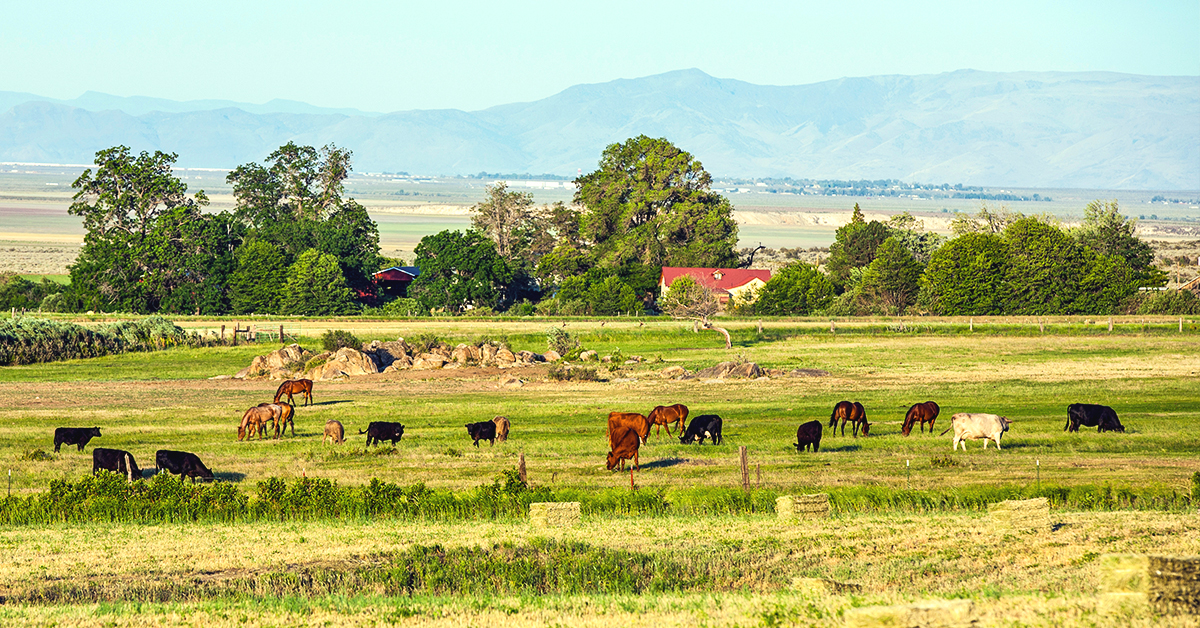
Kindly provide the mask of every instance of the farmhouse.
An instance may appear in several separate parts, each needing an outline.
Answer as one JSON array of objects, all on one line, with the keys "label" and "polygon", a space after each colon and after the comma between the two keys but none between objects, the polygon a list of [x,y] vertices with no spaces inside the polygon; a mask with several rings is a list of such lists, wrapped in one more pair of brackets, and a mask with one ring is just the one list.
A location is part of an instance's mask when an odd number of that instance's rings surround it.
[{"label": "farmhouse", "polygon": [[379,287],[380,292],[399,297],[406,297],[409,284],[420,274],[419,268],[414,266],[395,266],[377,272],[372,275],[373,281]]},{"label": "farmhouse", "polygon": [[768,270],[672,267],[663,267],[660,277],[660,286],[661,294],[667,294],[670,284],[676,279],[682,276],[690,276],[716,294],[721,304],[726,304],[733,298],[745,298],[753,291],[761,289],[770,278],[772,273]]}]

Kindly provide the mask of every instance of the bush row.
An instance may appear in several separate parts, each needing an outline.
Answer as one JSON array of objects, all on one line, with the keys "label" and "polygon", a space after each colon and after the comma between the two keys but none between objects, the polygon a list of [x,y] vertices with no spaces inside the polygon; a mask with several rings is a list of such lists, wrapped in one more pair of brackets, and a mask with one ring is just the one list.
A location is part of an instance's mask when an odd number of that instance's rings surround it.
[{"label": "bush row", "polygon": [[0,323],[0,365],[29,364],[62,360],[96,357],[127,352],[158,350],[183,344],[200,342],[199,337],[189,335],[169,320],[160,316],[152,316],[143,319],[105,324],[92,328],[72,323],[25,317],[15,318]]}]

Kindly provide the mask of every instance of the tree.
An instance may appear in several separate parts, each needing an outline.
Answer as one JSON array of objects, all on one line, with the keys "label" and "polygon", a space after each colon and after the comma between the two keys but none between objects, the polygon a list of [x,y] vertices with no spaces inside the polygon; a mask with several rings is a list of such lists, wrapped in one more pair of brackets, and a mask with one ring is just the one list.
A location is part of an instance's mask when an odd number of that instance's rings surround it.
[{"label": "tree", "polygon": [[866,222],[856,202],[851,222],[836,230],[835,241],[830,247],[830,255],[826,262],[826,268],[830,275],[831,280],[839,292],[845,290],[852,269],[865,267],[875,259],[876,250],[891,234],[891,230],[884,224],[874,220]]},{"label": "tree", "polygon": [[889,221],[890,237],[900,242],[912,255],[915,260],[922,264],[927,264],[932,254],[946,242],[946,238],[936,233],[924,231],[924,222],[917,219],[907,212],[903,212],[893,216]]},{"label": "tree", "polygon": [[655,266],[725,267],[736,264],[737,227],[728,200],[710,190],[711,177],[698,161],[666,140],[640,136],[608,146],[602,154],[598,170],[576,179],[575,203],[584,206],[583,236],[592,242],[594,259],[601,264],[617,267],[632,262]]},{"label": "tree", "polygon": [[301,253],[287,271],[287,279],[281,301],[282,310],[288,314],[312,316],[339,315],[348,314],[354,312],[353,293],[347,283],[335,256],[312,249]]},{"label": "tree", "polygon": [[486,188],[487,199],[471,207],[471,222],[472,228],[490,239],[495,246],[496,252],[502,257],[511,261],[517,253],[527,248],[532,235],[530,227],[534,218],[532,194],[527,192],[509,192],[506,183],[502,181]]},{"label": "tree", "polygon": [[658,300],[658,306],[661,311],[675,318],[687,318],[707,321],[708,317],[716,314],[719,309],[719,300],[713,292],[690,275],[683,275],[674,279],[666,291]]},{"label": "tree", "polygon": [[1122,257],[1135,273],[1139,285],[1158,287],[1166,284],[1166,275],[1153,265],[1155,253],[1152,247],[1135,235],[1137,219],[1121,216],[1117,200],[1107,201],[1095,200],[1086,205],[1084,221],[1082,225],[1070,231],[1070,235],[1077,241],[1101,255]]},{"label": "tree", "polygon": [[769,315],[793,315],[806,316],[828,307],[837,292],[828,277],[814,266],[804,262],[794,262],[777,271],[763,287],[754,303],[753,310],[756,314]]},{"label": "tree", "polygon": [[859,286],[860,296],[869,302],[879,305],[887,313],[902,313],[916,301],[922,268],[905,246],[897,238],[888,238],[878,248],[876,257],[864,271]]},{"label": "tree", "polygon": [[500,308],[507,288],[514,277],[514,272],[506,261],[498,255],[491,241],[475,231],[462,232],[446,230],[434,235],[424,237],[415,249],[416,259],[415,263],[422,271],[410,288],[410,295],[427,308],[459,312],[470,306]]},{"label": "tree", "polygon": [[629,285],[616,276],[610,276],[602,281],[595,283],[588,289],[587,300],[592,314],[606,316],[625,315],[639,315],[643,313],[643,305]]},{"label": "tree", "polygon": [[1137,287],[1131,270],[1123,258],[1102,256],[1081,245],[1061,230],[1032,218],[1024,218],[1009,225],[1004,235],[1011,260],[1006,273],[1006,314],[1101,314],[1113,312],[1121,300],[1136,293]]},{"label": "tree", "polygon": [[262,313],[272,313],[281,311],[281,300],[287,280],[288,265],[282,252],[270,243],[256,238],[244,241],[236,252],[236,267],[229,279],[231,308],[233,312],[239,314]]},{"label": "tree", "polygon": [[919,300],[921,305],[934,315],[991,315],[1003,313],[1005,305],[1005,278],[1009,262],[1007,245],[1001,236],[989,233],[970,233],[953,239],[933,253],[920,279],[921,290]]},{"label": "tree", "polygon": [[994,211],[985,203],[981,203],[979,211],[973,216],[963,213],[956,212],[951,222],[951,231],[956,237],[972,233],[982,233],[999,234],[1004,232],[1009,225],[1018,220],[1024,218],[1023,214],[1009,210],[1007,206],[1002,205]]}]

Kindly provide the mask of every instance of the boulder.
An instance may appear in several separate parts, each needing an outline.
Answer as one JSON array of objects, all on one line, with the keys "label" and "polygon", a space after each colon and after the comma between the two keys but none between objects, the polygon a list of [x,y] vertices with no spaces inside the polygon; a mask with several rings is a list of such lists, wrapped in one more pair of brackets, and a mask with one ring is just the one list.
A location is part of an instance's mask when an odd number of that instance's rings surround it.
[{"label": "boulder", "polygon": [[375,341],[370,344],[370,352],[380,369],[386,369],[398,360],[405,359],[411,364],[411,360],[409,356],[411,349],[403,340],[395,341],[382,342]]},{"label": "boulder", "polygon": [[295,344],[291,344],[264,355],[254,357],[250,365],[237,373],[233,377],[238,379],[250,377],[268,377],[272,379],[285,379],[290,377],[292,373],[301,369],[292,369],[288,367],[297,363],[302,364],[311,357],[312,353]]},{"label": "boulder", "polygon": [[674,379],[687,376],[688,372],[683,367],[676,365],[665,367],[660,373],[664,379]]},{"label": "boulder", "polygon": [[481,346],[469,345],[468,344],[467,348],[470,353],[470,360],[477,363],[481,360],[482,356]]},{"label": "boulder", "polygon": [[727,378],[756,378],[763,377],[765,374],[761,367],[752,361],[738,365],[725,376]]},{"label": "boulder", "polygon": [[430,370],[441,369],[448,361],[445,356],[435,353],[424,353],[413,360],[412,367],[413,370]]},{"label": "boulder", "polygon": [[495,345],[488,343],[481,346],[481,354],[480,363],[485,366],[494,366],[498,349]]},{"label": "boulder", "polygon": [[279,369],[283,369],[289,364],[297,362],[302,363],[311,357],[312,353],[302,348],[297,344],[291,344],[265,355],[267,368],[271,370]]},{"label": "boulder", "polygon": [[495,359],[498,366],[504,367],[513,365],[516,361],[516,355],[506,347],[501,347],[496,354]]},{"label": "boulder", "polygon": [[447,359],[447,362],[452,356],[452,349],[445,345],[439,345],[430,349],[429,353],[439,355]]},{"label": "boulder", "polygon": [[561,355],[553,350],[549,350],[543,354],[544,360],[547,362],[555,362],[561,359]]},{"label": "boulder", "polygon": [[590,361],[594,361],[598,359],[598,353],[593,350],[587,350],[582,352],[579,357],[580,360],[586,362]]},{"label": "boulder", "polygon": [[726,361],[709,368],[700,370],[695,373],[694,378],[704,379],[758,378],[765,375],[763,369],[755,363],[749,362],[740,364],[732,361]]},{"label": "boulder", "polygon": [[737,366],[737,362],[727,361],[705,369],[700,370],[695,373],[694,377],[701,379],[722,379]]},{"label": "boulder", "polygon": [[514,376],[504,376],[500,378],[500,387],[505,388],[518,388],[523,386],[525,382],[519,378]]},{"label": "boulder", "polygon": [[346,376],[354,376],[378,373],[379,369],[374,360],[366,354],[360,351],[346,347],[331,354],[326,362],[314,368],[309,374],[310,379],[325,381]]},{"label": "boulder", "polygon": [[472,360],[472,353],[468,345],[464,344],[459,344],[452,352],[450,357],[456,362],[461,365],[465,365]]},{"label": "boulder", "polygon": [[523,351],[525,350],[516,353],[519,362],[526,364],[530,364],[540,362],[544,362],[545,358],[542,354],[538,354],[530,351]]},{"label": "boulder", "polygon": [[640,356],[636,355],[632,355],[627,359],[626,363],[639,363],[645,360]]}]

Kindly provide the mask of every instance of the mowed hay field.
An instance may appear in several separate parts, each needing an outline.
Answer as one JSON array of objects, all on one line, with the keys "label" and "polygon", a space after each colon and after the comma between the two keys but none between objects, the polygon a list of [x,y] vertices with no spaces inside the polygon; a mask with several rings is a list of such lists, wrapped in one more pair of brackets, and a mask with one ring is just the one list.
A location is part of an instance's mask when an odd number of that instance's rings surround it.
[{"label": "mowed hay field", "polygon": [[[630,474],[605,471],[605,418],[610,410],[647,412],[656,404],[678,403],[725,418],[725,445],[684,446],[663,434],[642,448],[636,490],[679,494],[740,487],[738,446],[747,446],[754,490],[783,494],[865,487],[929,490],[1044,484],[1190,492],[1190,476],[1200,470],[1200,334],[1189,320],[1183,333],[1165,321],[1118,320],[1115,331],[1076,319],[1051,321],[1044,335],[1026,321],[976,319],[973,333],[963,321],[841,323],[765,321],[761,335],[752,320],[732,324],[734,350],[678,321],[568,321],[566,329],[601,354],[641,355],[646,361],[601,373],[611,381],[562,383],[549,380],[546,367],[406,372],[316,383],[314,406],[296,408],[297,437],[238,443],[235,426],[245,408],[270,399],[278,382],[207,379],[232,374],[275,345],[188,349],[0,369],[0,461],[12,471],[14,495],[44,491],[52,479],[76,479],[90,472],[92,448],[129,449],[146,468],[161,448],[195,451],[221,478],[252,494],[266,477],[319,477],[354,486],[380,480],[464,491],[489,483],[524,453],[531,485],[583,491],[628,490]],[[1097,557],[1107,551],[1200,555],[1200,521],[1192,511],[1052,511],[1053,530],[1035,534],[995,534],[980,511],[835,513],[827,520],[785,524],[768,515],[585,516],[580,527],[540,531],[521,519],[464,521],[358,520],[140,525],[102,522],[0,529],[9,562],[0,567],[0,622],[69,625],[380,625],[607,625],[645,620],[667,625],[837,625],[846,608],[936,598],[971,598],[982,625],[1195,625],[1195,619],[1099,615]],[[351,329],[364,341],[432,333],[453,344],[485,337],[506,339],[515,349],[545,351],[545,328],[560,321],[346,321],[302,322],[306,335],[328,328]],[[999,451],[972,440],[966,452],[950,452],[950,435],[898,434],[906,407],[931,398],[942,406],[937,433],[955,412],[996,412],[1016,420]],[[792,445],[800,422],[828,419],[832,406],[841,399],[862,401],[873,426],[869,438],[824,434],[820,453],[796,453]],[[755,361],[764,367],[823,369],[829,376],[715,381],[661,379],[659,371],[674,364],[693,370],[730,359]],[[1069,402],[1102,403],[1116,408],[1127,434],[1062,433]],[[523,559],[575,556],[585,577],[576,585],[560,573],[550,583],[485,565],[519,563]],[[453,576],[419,588],[400,586],[391,574],[431,546]],[[82,454],[67,446],[50,461],[24,460],[29,449],[51,450],[55,426],[100,426],[103,433]],[[363,456],[366,424],[373,420],[401,421],[407,432],[395,451]],[[474,449],[463,425],[499,415],[512,420],[510,441]],[[792,585],[801,576],[861,584],[849,594]],[[321,445],[322,426],[330,418],[346,424],[347,444]],[[607,587],[613,564],[645,576],[645,583]],[[508,374],[522,377],[522,388],[499,387]],[[198,319],[179,324],[199,329],[215,325]]]}]

